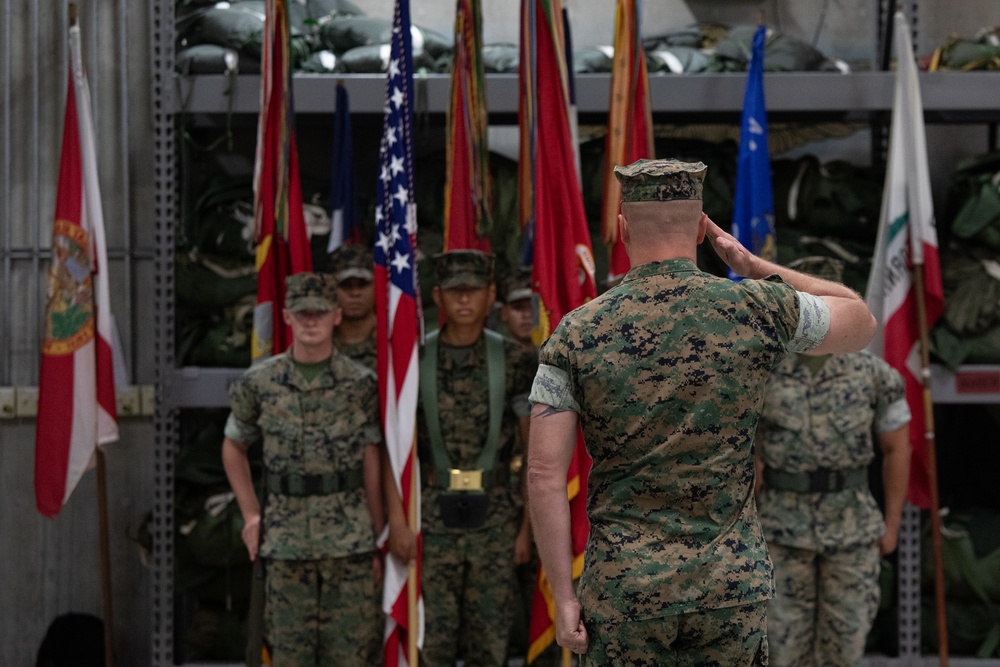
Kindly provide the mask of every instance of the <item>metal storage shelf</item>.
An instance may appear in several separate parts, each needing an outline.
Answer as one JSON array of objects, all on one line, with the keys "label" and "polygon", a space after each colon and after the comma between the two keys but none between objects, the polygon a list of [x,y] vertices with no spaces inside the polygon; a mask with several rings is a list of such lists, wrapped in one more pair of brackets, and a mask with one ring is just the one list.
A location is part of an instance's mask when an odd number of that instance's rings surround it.
[{"label": "metal storage shelf", "polygon": [[[822,72],[781,72],[765,74],[768,114],[834,114],[861,115],[877,111],[889,111],[892,105],[894,72],[860,72],[845,74]],[[736,73],[650,76],[650,100],[655,113],[741,113],[746,74]],[[925,111],[966,122],[998,117],[1000,113],[1000,74],[991,72],[932,72],[919,75]],[[201,75],[175,78],[174,113],[210,114],[255,113],[259,103],[260,76]],[[342,80],[351,92],[352,113],[382,113],[385,93],[384,74],[350,74],[340,75],[300,74],[293,77],[296,113],[332,113],[334,104],[334,86]],[[576,78],[578,112],[606,114],[609,105],[610,79],[608,74],[580,74]],[[491,74],[486,76],[487,104],[491,114],[517,114],[519,80],[515,74]],[[449,102],[450,76],[445,74],[430,74],[418,79],[417,86],[426,86],[427,112],[446,113]]]},{"label": "metal storage shelf", "polygon": [[[248,118],[259,109],[259,75],[179,77],[174,71],[174,3],[166,0],[152,2],[153,106],[157,246],[156,307],[156,355],[158,394],[155,428],[156,500],[153,515],[154,548],[153,557],[152,664],[161,667],[174,664],[173,493],[178,408],[227,407],[227,388],[243,369],[174,367],[174,232],[177,210],[176,120],[183,115],[195,124],[219,122],[217,117],[236,113]],[[829,119],[864,120],[892,108],[893,72],[817,73],[767,73],[765,83],[769,114],[776,118],[807,122]],[[671,122],[722,120],[729,122],[742,111],[745,73],[650,76],[651,104],[658,121],[669,115]],[[919,75],[927,121],[943,123],[1000,122],[1000,72],[938,72]],[[899,545],[899,657],[868,656],[860,663],[868,667],[937,665],[937,657],[920,655],[920,513],[912,506],[906,507]],[[294,76],[295,107],[298,114],[332,114],[335,84],[342,80],[350,91],[353,114],[381,114],[384,102],[385,78],[381,74],[309,75]],[[934,400],[939,403],[1000,403],[1000,366],[964,366],[955,374],[936,366],[932,374]],[[606,73],[576,76],[578,111],[590,122],[599,122],[607,114],[611,78]],[[487,75],[487,104],[494,121],[516,122],[518,95],[517,75]],[[417,86],[426,102],[421,111],[445,115],[450,95],[450,77],[442,73],[418,78]],[[958,657],[949,661],[956,667],[1000,667],[1000,661]]]}]

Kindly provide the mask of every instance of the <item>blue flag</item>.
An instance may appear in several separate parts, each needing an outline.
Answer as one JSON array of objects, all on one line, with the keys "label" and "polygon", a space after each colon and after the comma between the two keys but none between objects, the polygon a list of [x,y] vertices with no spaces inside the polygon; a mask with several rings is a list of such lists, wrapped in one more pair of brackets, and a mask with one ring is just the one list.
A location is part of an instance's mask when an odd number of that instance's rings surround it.
[{"label": "blue flag", "polygon": [[354,176],[351,122],[348,93],[342,82],[336,85],[336,99],[332,156],[332,176],[330,202],[331,231],[327,249],[328,253],[333,251],[342,244],[359,242],[360,234],[358,206]]},{"label": "blue flag", "polygon": [[[739,149],[732,233],[748,250],[769,261],[774,261],[777,255],[774,222],[774,212],[763,79],[764,51],[766,28],[761,24],[754,35],[743,108]],[[729,278],[738,279],[730,270]]]}]

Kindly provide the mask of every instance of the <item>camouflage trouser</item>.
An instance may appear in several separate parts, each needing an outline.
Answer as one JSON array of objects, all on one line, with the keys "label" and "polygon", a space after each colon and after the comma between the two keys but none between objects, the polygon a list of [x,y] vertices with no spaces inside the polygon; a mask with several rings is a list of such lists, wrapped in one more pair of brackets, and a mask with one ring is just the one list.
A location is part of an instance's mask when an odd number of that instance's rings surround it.
[{"label": "camouflage trouser", "polygon": [[379,594],[372,577],[372,553],[341,558],[305,561],[268,560],[266,574],[266,634],[271,653],[273,667],[312,667],[381,665],[381,642],[385,624],[380,608]]},{"label": "camouflage trouser", "polygon": [[420,665],[428,667],[453,667],[458,659],[462,659],[467,667],[499,667],[504,666],[512,615],[513,579],[513,548],[517,525],[512,522],[501,527],[477,529],[459,532],[423,533],[422,585],[425,613],[425,637]]},{"label": "camouflage trouser", "polygon": [[824,553],[769,544],[769,551],[775,571],[776,597],[768,606],[768,634],[770,639],[772,663],[778,667],[853,666],[862,658],[867,636],[878,609],[880,596],[879,581],[880,559],[876,543],[830,553]]},{"label": "camouflage trouser", "polygon": [[768,641],[765,618],[766,602],[708,610],[642,620],[600,624],[585,621],[589,642],[588,650],[581,660],[582,667],[768,667]]}]

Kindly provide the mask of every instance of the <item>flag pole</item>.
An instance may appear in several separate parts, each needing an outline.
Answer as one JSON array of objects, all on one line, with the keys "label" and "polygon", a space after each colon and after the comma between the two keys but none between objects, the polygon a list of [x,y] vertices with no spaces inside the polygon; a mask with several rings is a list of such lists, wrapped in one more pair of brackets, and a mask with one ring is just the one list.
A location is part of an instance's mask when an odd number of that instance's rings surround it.
[{"label": "flag pole", "polygon": [[96,446],[97,483],[99,526],[100,554],[100,564],[104,621],[103,625],[105,653],[105,667],[115,667],[112,594],[111,587],[111,576],[107,503],[107,488],[105,454],[103,446]]},{"label": "flag pole", "polygon": [[[98,445],[95,449],[97,476],[97,489],[100,557],[100,572],[102,595],[103,632],[105,659],[105,667],[115,667],[115,661],[112,594],[107,499],[106,457],[103,446]],[[68,4],[68,15],[70,27],[78,25],[78,12],[76,2]]]},{"label": "flag pole", "polygon": [[[407,633],[408,655],[408,667],[418,667],[418,608],[418,597],[417,593],[419,584],[416,559],[409,562],[408,577],[408,624]],[[408,512],[408,525],[413,534],[417,535],[419,528],[417,524],[417,491],[419,482],[417,472],[416,447],[411,447],[410,458],[410,465],[411,473]],[[416,433],[413,440],[416,442]]]},{"label": "flag pole", "polygon": [[926,313],[926,301],[923,263],[916,263],[913,268],[914,272],[914,280],[917,284],[916,295],[920,340],[922,393],[924,405],[926,462],[930,497],[930,512],[932,547],[934,567],[934,581],[939,663],[941,667],[948,667],[948,642],[943,565],[943,550],[936,455],[936,440],[931,385],[929,334]]}]

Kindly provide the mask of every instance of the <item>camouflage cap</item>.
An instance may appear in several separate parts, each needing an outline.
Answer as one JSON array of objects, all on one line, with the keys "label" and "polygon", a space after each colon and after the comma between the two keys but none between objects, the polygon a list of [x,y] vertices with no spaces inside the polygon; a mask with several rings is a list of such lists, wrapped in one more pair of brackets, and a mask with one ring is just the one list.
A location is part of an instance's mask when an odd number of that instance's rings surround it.
[{"label": "camouflage cap", "polygon": [[479,288],[488,286],[493,281],[495,259],[494,255],[475,250],[456,250],[448,252],[439,253],[434,256],[438,286],[443,289],[462,286]]},{"label": "camouflage cap", "polygon": [[332,310],[337,305],[336,282],[332,275],[304,272],[291,275],[286,278],[285,308],[293,312],[309,310],[326,311]]},{"label": "camouflage cap", "polygon": [[824,279],[836,282],[842,282],[844,265],[843,261],[837,258],[822,256],[808,256],[796,259],[788,264],[788,268],[807,274]]},{"label": "camouflage cap", "polygon": [[692,163],[684,162],[674,159],[640,159],[627,166],[615,166],[614,171],[616,177],[621,184],[623,202],[694,200],[702,200],[703,184],[707,169],[706,165],[700,162]]},{"label": "camouflage cap", "polygon": [[532,295],[532,289],[531,284],[532,274],[531,269],[517,269],[509,275],[504,283],[502,291],[503,299],[504,303],[509,303],[520,300],[526,299],[530,299]]},{"label": "camouflage cap", "polygon": [[371,282],[374,278],[373,268],[374,262],[371,250],[366,245],[356,244],[341,245],[329,255],[333,273],[339,283],[351,278],[358,278]]}]

